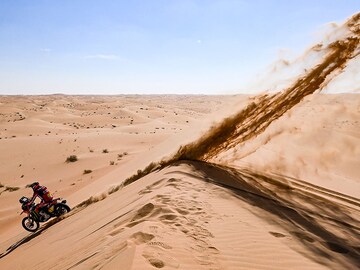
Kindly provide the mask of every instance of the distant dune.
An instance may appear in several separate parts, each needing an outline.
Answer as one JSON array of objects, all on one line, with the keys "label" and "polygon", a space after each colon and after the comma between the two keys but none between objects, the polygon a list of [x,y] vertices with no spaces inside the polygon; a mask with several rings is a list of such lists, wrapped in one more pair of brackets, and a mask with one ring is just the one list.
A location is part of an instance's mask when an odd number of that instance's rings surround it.
[{"label": "distant dune", "polygon": [[[265,92],[257,96],[71,96],[62,95],[40,96],[5,96],[0,99],[0,204],[0,269],[277,269],[360,269],[360,168],[360,97],[357,84],[360,46],[360,14],[356,14],[343,25],[337,27],[322,43],[312,47],[295,63],[287,63],[280,71],[297,70],[276,86],[276,70],[270,71],[268,85],[260,82]],[[67,198],[73,210],[64,217],[50,221],[35,233],[27,233],[21,226],[19,198],[24,195],[31,196],[31,191],[24,186],[37,179],[58,195]],[[70,155],[76,155],[77,162],[65,162]]]}]

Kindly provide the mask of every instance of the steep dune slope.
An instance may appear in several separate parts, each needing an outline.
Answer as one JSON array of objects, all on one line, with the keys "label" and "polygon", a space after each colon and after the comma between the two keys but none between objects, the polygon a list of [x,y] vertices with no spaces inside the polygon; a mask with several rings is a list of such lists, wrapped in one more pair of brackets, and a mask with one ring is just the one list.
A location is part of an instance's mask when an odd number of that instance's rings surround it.
[{"label": "steep dune slope", "polygon": [[192,162],[177,164],[146,176],[95,204],[91,205],[48,228],[20,240],[1,255],[0,265],[2,269],[133,269],[152,269],[157,268],[174,269],[320,269],[359,266],[358,212],[351,207],[333,203],[306,191],[293,188],[265,176],[204,163]]}]

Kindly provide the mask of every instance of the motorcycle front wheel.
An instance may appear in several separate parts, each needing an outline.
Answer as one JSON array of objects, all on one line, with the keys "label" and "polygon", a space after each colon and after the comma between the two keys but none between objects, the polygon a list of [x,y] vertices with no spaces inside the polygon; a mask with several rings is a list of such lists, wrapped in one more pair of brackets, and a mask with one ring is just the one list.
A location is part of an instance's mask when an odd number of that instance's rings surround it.
[{"label": "motorcycle front wheel", "polygon": [[34,219],[31,217],[25,217],[22,221],[22,226],[23,226],[25,230],[32,232],[34,232],[38,230],[39,226],[39,222]]}]

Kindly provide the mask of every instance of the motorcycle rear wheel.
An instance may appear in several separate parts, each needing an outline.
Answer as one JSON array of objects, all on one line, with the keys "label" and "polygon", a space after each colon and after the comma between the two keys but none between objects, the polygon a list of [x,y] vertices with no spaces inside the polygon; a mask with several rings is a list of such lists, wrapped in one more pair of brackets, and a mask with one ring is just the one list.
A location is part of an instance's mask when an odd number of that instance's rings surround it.
[{"label": "motorcycle rear wheel", "polygon": [[25,217],[22,221],[22,226],[23,226],[25,230],[32,232],[34,232],[38,230],[39,226],[39,222],[34,219],[31,217]]},{"label": "motorcycle rear wheel", "polygon": [[69,212],[70,212],[70,207],[65,204],[60,203],[55,206],[55,212],[57,217],[61,216]]}]

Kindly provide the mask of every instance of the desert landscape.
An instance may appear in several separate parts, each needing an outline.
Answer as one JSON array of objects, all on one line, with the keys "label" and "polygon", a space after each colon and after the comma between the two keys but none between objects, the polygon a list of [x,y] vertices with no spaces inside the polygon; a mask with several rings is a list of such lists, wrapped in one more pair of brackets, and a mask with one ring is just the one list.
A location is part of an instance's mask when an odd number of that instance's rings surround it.
[{"label": "desert landscape", "polygon": [[[296,67],[282,83],[281,89],[271,80],[259,95],[154,95],[76,96],[57,94],[45,96],[0,96],[0,269],[272,269],[360,269],[360,98],[358,85],[360,44],[360,14],[355,14],[344,24],[336,28],[323,42],[312,47],[292,65],[287,63],[280,72]],[[21,196],[31,196],[33,191],[25,186],[34,181],[46,185],[55,196],[65,197],[72,210],[64,216],[51,220],[34,233],[26,232],[21,225],[21,206],[18,201]],[[303,68],[299,68],[299,63],[306,63]],[[274,70],[268,75],[274,78]]]},{"label": "desert landscape", "polygon": [[[142,168],[142,164],[129,168],[127,164],[133,160],[140,159],[148,152],[163,141],[187,128],[196,120],[215,111],[232,97],[223,96],[219,101],[219,97],[197,96],[91,96],[72,96],[54,95],[46,96],[2,97],[1,101],[1,141],[2,146],[1,165],[1,199],[11,200],[2,203],[10,208],[2,209],[0,225],[1,229],[1,240],[12,235],[8,230],[10,223],[18,224],[19,205],[11,202],[17,201],[23,193],[31,195],[31,189],[24,189],[27,184],[37,181],[48,185],[52,193],[56,193],[68,199],[71,205],[75,205],[88,198],[88,192],[72,201],[70,195],[78,192],[97,180],[122,166],[125,175]],[[100,182],[99,191],[111,187],[109,183]],[[73,162],[67,162],[67,157],[76,156],[77,160]],[[119,179],[113,179],[113,183],[118,183]]]}]

